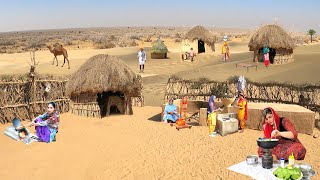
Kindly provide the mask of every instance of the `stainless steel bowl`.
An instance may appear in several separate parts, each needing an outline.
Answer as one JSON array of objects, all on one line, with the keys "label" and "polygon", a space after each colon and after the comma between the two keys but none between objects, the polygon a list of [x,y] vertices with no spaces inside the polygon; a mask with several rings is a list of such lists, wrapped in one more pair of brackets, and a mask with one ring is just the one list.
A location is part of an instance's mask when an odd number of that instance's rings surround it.
[{"label": "stainless steel bowl", "polygon": [[258,156],[254,155],[249,155],[248,157],[247,155],[246,162],[249,166],[250,165],[257,164],[258,162]]},{"label": "stainless steel bowl", "polygon": [[303,177],[307,177],[307,178],[311,176],[315,175],[315,171],[313,169],[311,165],[302,163],[296,163],[298,164],[294,164],[293,167],[299,168],[302,172],[303,173]]}]

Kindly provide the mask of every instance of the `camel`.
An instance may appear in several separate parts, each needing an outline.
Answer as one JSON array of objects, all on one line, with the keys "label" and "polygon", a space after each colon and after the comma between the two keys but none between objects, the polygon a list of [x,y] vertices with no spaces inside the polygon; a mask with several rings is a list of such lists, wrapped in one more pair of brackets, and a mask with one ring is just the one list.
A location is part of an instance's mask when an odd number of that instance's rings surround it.
[{"label": "camel", "polygon": [[65,63],[66,59],[68,63],[68,69],[70,69],[69,61],[68,56],[67,50],[63,48],[63,46],[59,44],[60,45],[55,46],[57,47],[52,48],[52,46],[47,46],[50,51],[50,52],[54,54],[54,58],[52,64],[53,65],[54,65],[54,61],[56,58],[57,65],[55,66],[58,66],[58,61],[57,56],[62,55],[64,56],[64,62],[62,66],[63,67]]}]

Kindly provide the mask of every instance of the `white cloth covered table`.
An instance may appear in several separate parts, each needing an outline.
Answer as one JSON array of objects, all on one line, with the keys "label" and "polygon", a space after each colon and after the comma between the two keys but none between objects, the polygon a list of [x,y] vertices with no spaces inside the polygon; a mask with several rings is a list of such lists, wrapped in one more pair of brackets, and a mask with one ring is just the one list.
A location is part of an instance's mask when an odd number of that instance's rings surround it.
[{"label": "white cloth covered table", "polygon": [[[273,166],[273,168],[271,169],[266,169],[262,167],[262,159],[260,158],[259,157],[258,164],[252,165],[248,165],[245,160],[242,162],[229,167],[228,169],[235,172],[249,176],[254,179],[259,180],[273,180],[277,179],[273,176],[272,171],[278,167],[279,165],[280,167],[280,162],[275,163],[274,161]],[[286,162],[285,167],[287,164]]]}]

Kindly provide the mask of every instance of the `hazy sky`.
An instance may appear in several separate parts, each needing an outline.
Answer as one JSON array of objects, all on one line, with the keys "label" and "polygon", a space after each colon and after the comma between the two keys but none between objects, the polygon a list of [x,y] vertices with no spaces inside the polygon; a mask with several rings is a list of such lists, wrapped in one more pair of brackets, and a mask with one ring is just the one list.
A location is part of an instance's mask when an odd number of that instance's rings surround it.
[{"label": "hazy sky", "polygon": [[277,19],[280,24],[291,30],[306,31],[311,28],[315,29],[320,33],[320,0],[217,0],[157,0],[116,0],[112,1],[92,0],[88,1],[74,0],[5,0],[1,2],[0,13],[0,32],[45,29],[67,28],[90,27],[129,26],[192,26],[199,25],[219,27],[252,28],[268,23],[272,23]]}]

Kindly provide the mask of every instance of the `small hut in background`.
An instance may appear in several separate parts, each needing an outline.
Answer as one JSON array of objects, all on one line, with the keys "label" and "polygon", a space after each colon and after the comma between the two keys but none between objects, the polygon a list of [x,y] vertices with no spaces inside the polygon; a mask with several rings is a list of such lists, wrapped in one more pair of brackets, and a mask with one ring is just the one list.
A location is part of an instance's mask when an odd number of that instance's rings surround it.
[{"label": "small hut in background", "polygon": [[132,107],[132,102],[131,98],[142,96],[142,85],[141,76],[137,75],[121,60],[112,56],[101,54],[92,57],[79,68],[70,78],[66,86],[66,91],[70,98],[70,111],[75,114],[83,116],[100,118],[114,113],[121,114],[125,114],[129,115],[133,114]]},{"label": "small hut in background", "polygon": [[167,58],[168,49],[167,48],[163,42],[159,37],[155,42],[153,42],[151,50],[151,58],[154,59],[163,59]]},{"label": "small hut in background", "polygon": [[250,41],[248,45],[250,51],[254,51],[254,57],[253,61],[259,61],[263,60],[263,51],[262,51],[265,44],[267,44],[270,50],[269,55],[270,63],[275,64],[283,64],[291,62],[294,60],[293,54],[293,50],[295,46],[294,40],[290,37],[288,33],[283,30],[280,26],[274,25],[266,25],[256,31],[252,36]]},{"label": "small hut in background", "polygon": [[195,53],[202,53],[207,52],[208,45],[210,47],[212,51],[215,51],[215,45],[216,37],[208,30],[202,26],[196,26],[190,30],[185,34],[184,39],[182,42],[182,49],[183,53],[191,51],[190,50],[190,48],[193,48]]}]

